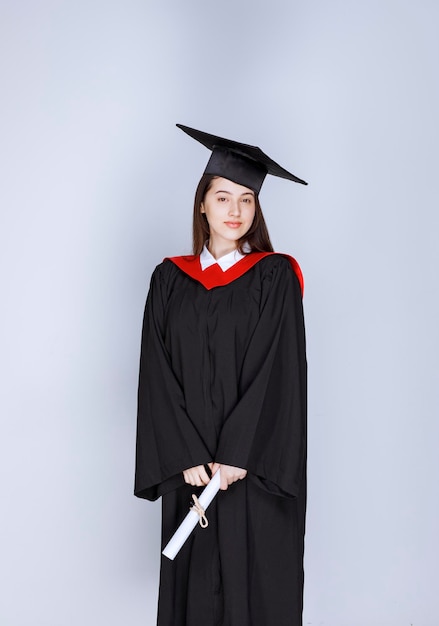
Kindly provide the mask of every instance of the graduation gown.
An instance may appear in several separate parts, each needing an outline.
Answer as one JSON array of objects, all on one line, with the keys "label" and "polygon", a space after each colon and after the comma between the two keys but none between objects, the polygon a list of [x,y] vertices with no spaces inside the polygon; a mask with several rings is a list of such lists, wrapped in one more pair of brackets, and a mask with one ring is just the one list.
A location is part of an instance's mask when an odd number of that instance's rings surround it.
[{"label": "graduation gown", "polygon": [[185,484],[182,470],[214,461],[247,469],[247,477],[219,493],[207,511],[209,528],[197,527],[173,562],[162,556],[158,614],[158,626],[298,626],[302,625],[303,557],[306,487],[306,361],[300,270],[294,260],[283,255],[251,253],[224,273],[216,264],[202,273],[198,257],[180,257],[162,262],[153,273],[144,315],[139,382],[135,495],[152,500],[162,496],[162,549],[190,509],[191,495],[202,490]]}]

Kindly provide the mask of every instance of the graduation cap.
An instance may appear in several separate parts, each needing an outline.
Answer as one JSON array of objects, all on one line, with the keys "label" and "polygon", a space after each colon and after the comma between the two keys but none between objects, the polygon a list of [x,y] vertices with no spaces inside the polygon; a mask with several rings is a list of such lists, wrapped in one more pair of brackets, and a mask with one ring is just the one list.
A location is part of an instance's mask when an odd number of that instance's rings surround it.
[{"label": "graduation cap", "polygon": [[179,124],[176,125],[180,129],[212,151],[212,155],[209,160],[204,173],[223,177],[253,190],[258,194],[266,175],[269,174],[307,185],[305,181],[297,177],[283,168],[262,151],[259,147],[241,143],[223,138]]}]

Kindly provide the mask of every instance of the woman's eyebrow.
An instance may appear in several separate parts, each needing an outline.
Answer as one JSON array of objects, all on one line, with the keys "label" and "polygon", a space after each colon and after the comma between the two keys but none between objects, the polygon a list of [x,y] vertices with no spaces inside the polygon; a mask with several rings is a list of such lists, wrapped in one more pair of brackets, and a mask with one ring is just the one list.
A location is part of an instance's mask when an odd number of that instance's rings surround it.
[{"label": "woman's eyebrow", "polygon": [[[215,192],[215,194],[222,193],[223,193],[231,195],[233,193],[225,190],[219,190]],[[242,192],[244,193],[240,194],[241,196],[248,195],[254,196],[253,192]]]}]

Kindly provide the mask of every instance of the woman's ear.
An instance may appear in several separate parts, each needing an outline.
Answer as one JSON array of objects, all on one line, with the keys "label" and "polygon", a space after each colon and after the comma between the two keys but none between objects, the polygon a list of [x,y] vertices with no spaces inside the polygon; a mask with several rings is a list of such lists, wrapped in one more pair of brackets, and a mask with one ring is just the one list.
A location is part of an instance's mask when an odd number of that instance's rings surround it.
[{"label": "woman's ear", "polygon": [[200,207],[200,211],[203,215],[205,213],[204,204],[205,203],[201,203]]}]

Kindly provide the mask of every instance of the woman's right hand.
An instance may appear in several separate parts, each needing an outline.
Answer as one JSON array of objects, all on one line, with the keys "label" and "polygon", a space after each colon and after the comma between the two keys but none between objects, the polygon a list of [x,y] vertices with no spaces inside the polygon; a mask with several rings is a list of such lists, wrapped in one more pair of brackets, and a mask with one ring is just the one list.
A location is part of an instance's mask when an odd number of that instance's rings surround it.
[{"label": "woman's right hand", "polygon": [[[193,486],[204,486],[208,484],[210,480],[210,478],[206,470],[204,465],[200,465],[184,470],[183,473],[185,483],[189,484]],[[209,463],[208,466],[212,469],[214,463]]]}]

